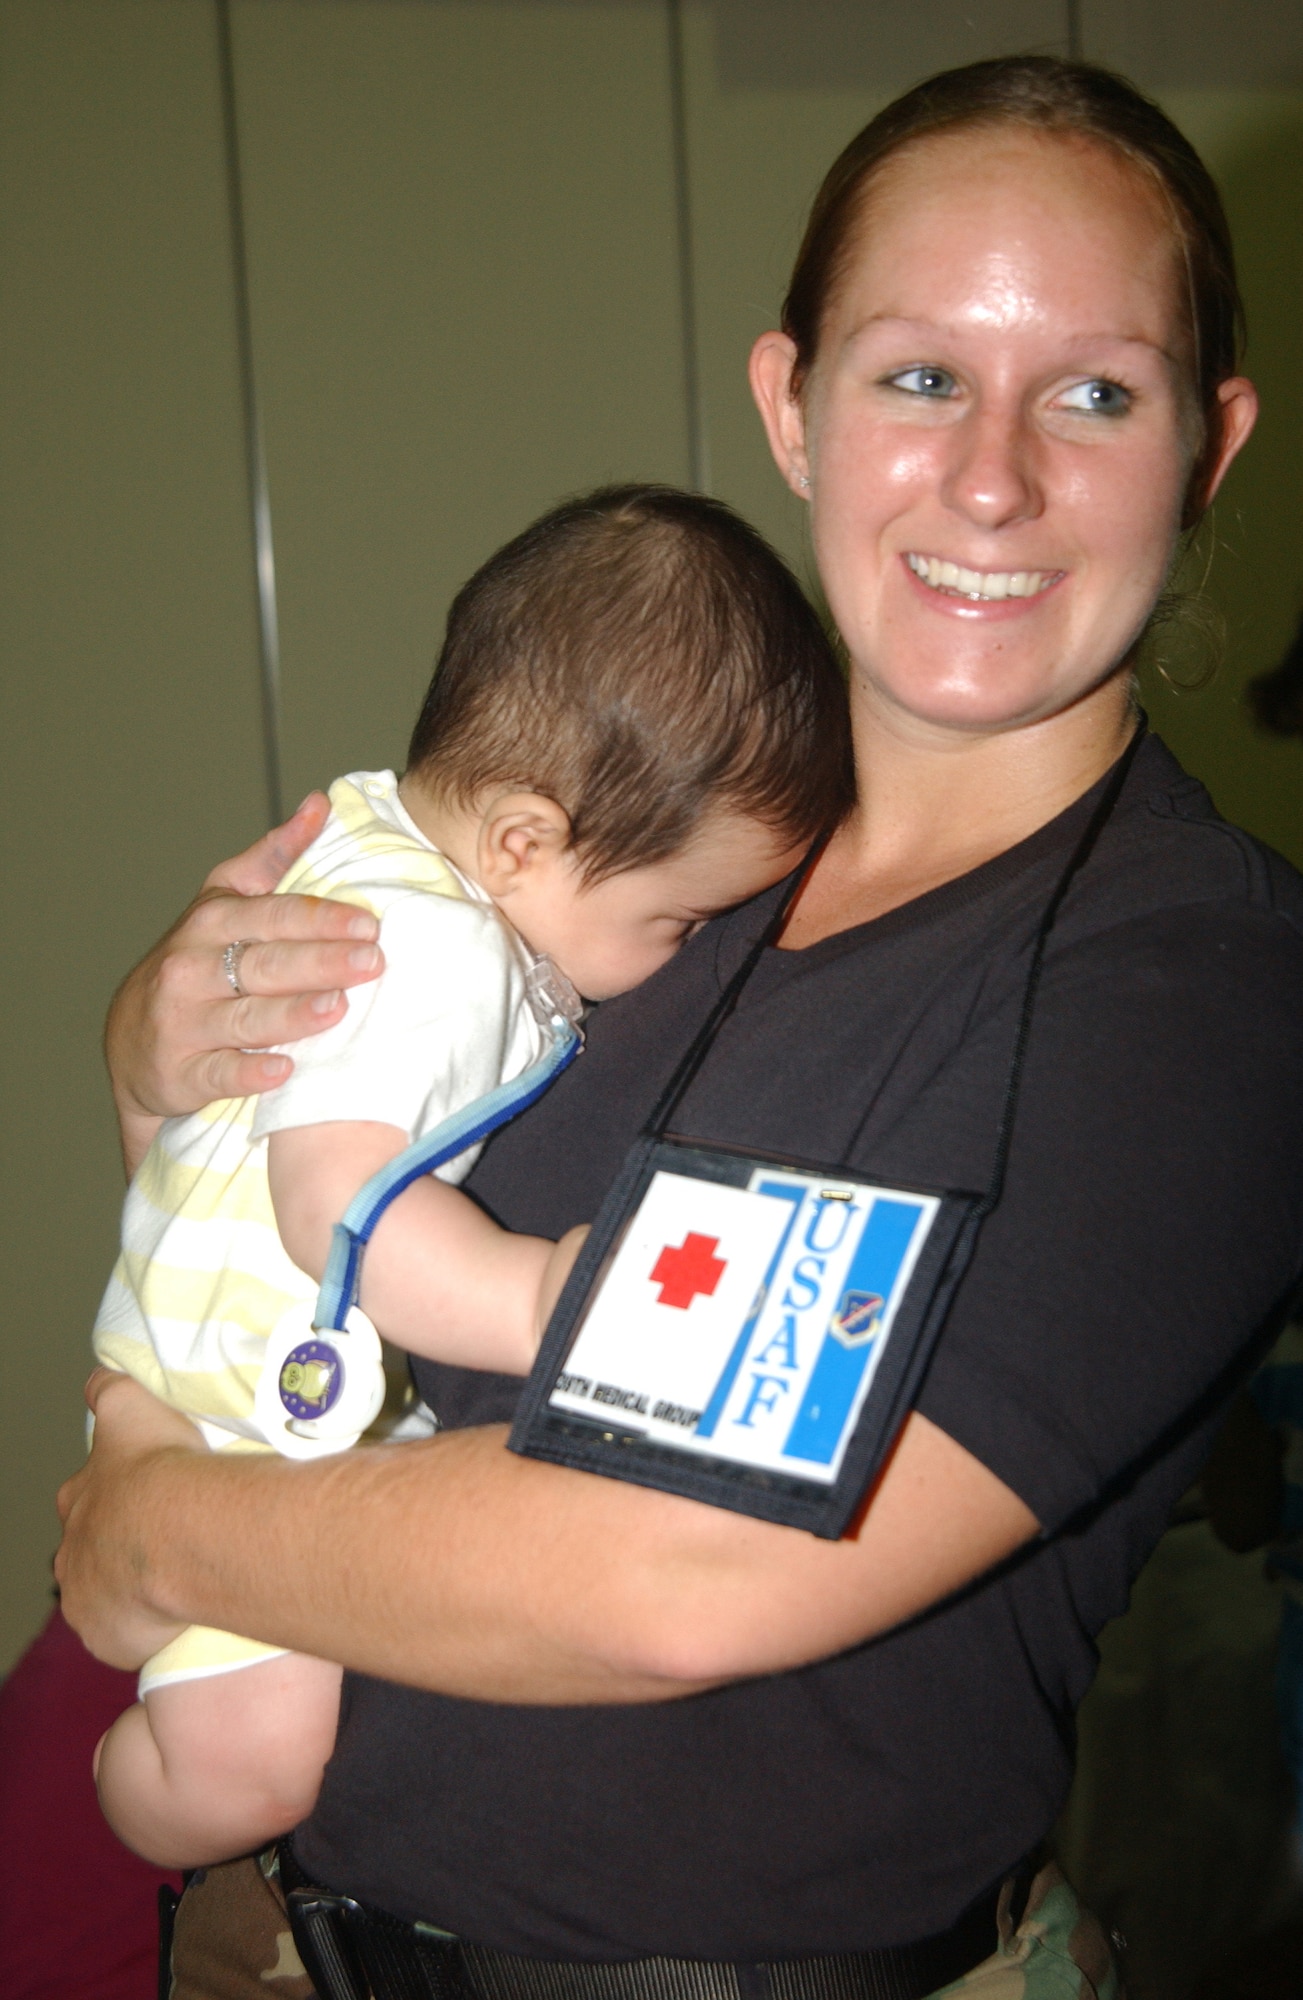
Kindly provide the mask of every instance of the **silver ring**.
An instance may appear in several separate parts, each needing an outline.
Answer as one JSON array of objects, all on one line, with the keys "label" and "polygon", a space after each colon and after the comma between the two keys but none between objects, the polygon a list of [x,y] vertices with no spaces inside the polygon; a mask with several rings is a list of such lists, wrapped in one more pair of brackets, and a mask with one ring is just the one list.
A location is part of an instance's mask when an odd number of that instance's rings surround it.
[{"label": "silver ring", "polygon": [[222,969],[234,995],[239,998],[250,997],[240,982],[239,971],[244,953],[250,944],[258,941],[251,939],[241,939],[230,943],[226,946],[222,956]]}]

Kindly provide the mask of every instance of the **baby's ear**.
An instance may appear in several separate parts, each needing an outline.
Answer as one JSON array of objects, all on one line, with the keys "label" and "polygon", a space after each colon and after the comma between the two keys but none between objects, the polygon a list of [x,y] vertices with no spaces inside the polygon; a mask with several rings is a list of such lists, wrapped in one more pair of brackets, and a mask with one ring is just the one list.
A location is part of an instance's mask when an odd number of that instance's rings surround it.
[{"label": "baby's ear", "polygon": [[571,839],[571,819],[558,802],[541,793],[513,792],[499,795],[482,815],[477,842],[477,878],[492,897],[506,896],[541,869],[553,868],[569,850]]}]

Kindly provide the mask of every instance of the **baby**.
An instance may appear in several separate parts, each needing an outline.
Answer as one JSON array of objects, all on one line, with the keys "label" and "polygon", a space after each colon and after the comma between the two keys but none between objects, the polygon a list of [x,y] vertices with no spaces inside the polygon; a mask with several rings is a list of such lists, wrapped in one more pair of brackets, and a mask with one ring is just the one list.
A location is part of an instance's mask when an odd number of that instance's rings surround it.
[{"label": "baby", "polygon": [[[306,1332],[337,1222],[362,1185],[416,1140],[544,1055],[565,981],[594,1001],[645,980],[707,919],[782,878],[848,801],[849,741],[841,677],[816,619],[787,570],[755,533],[719,503],[666,488],[608,488],[554,510],[495,555],[458,594],[401,782],[385,771],[338,779],[325,829],[278,887],[362,903],[380,917],[385,974],[353,993],[343,1022],[294,1048],[295,1074],[278,1090],[166,1122],[135,1178],[124,1211],[123,1250],[95,1325],[95,1352],[198,1421],[211,1447],[238,1450],[340,1449],[339,1438],[304,1443],[312,1424],[267,1423],[263,1360],[274,1331],[297,1313]],[[234,1636],[194,1627],[145,1665],[139,1702],[107,1732],[96,1757],[104,1813],[125,1843],[159,1864],[195,1866],[247,1851],[297,1823],[312,1807],[336,1728],[341,1668]],[[384,1336],[412,1354],[493,1370],[526,1374],[574,1248],[502,1231],[457,1187],[476,1157],[474,1148],[408,1187],[386,1211],[363,1258],[358,1305]],[[429,1435],[435,1420],[411,1403],[377,1435]]]}]

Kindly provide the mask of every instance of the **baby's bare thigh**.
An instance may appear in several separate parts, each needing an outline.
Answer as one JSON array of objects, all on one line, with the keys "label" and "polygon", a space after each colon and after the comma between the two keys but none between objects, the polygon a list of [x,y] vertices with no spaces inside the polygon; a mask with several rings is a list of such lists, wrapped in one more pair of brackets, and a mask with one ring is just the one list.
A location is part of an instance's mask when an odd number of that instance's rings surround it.
[{"label": "baby's bare thigh", "polygon": [[199,1779],[218,1772],[227,1783],[242,1768],[264,1781],[271,1770],[319,1774],[333,1747],[337,1727],[342,1668],[332,1663],[288,1652],[232,1671],[165,1685],[146,1694],[145,1706],[154,1739],[170,1776]]}]

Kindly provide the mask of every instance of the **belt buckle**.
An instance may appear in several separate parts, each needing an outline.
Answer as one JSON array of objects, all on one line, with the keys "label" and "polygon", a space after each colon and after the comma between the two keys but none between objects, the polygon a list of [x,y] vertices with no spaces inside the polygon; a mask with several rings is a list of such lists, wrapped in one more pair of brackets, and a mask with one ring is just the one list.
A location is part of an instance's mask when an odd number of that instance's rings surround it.
[{"label": "belt buckle", "polygon": [[475,2000],[475,1990],[467,1978],[458,1939],[427,1926],[412,1925],[366,1908],[354,1898],[309,1886],[290,1889],[285,1899],[296,1950],[320,2000]]},{"label": "belt buckle", "polygon": [[320,2000],[372,2000],[369,1983],[363,1973],[346,1928],[346,1915],[361,1910],[353,1899],[313,1888],[300,1887],[288,1890],[285,1898],[291,1931],[298,1956]]}]

